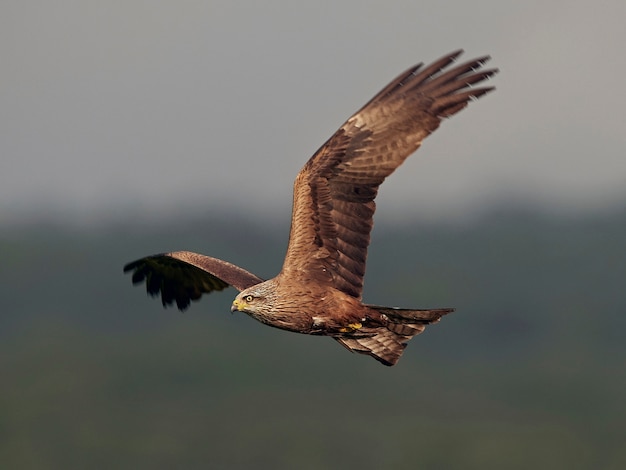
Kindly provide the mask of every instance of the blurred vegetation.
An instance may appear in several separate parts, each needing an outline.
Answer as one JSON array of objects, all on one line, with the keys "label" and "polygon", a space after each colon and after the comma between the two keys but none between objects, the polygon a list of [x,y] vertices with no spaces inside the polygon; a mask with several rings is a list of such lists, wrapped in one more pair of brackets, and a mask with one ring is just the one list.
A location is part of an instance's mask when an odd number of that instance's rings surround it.
[{"label": "blurred vegetation", "polygon": [[626,340],[626,211],[578,219],[555,218],[517,211],[492,214],[468,225],[379,226],[374,231],[366,279],[365,302],[410,307],[457,307],[458,311],[413,340],[397,366],[389,369],[366,357],[349,353],[329,339],[285,333],[228,312],[234,289],[206,297],[184,314],[164,309],[122,274],[122,264],[148,254],[185,248],[224,258],[271,278],[281,267],[288,231],[288,220],[271,228],[214,214],[203,221],[177,220],[163,226],[124,223],[98,230],[67,229],[43,224],[17,228],[5,227],[0,238],[0,377],[0,460],[3,468],[40,469],[300,468],[622,469],[626,467]]}]

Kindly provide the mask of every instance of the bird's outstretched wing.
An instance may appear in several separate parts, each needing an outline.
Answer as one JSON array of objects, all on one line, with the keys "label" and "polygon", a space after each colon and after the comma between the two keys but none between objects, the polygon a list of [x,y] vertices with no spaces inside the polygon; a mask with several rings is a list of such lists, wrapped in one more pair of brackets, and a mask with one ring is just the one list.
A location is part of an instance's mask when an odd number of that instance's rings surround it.
[{"label": "bird's outstretched wing", "polygon": [[315,153],[298,175],[294,184],[294,202],[289,243],[282,271],[285,276],[295,275],[331,285],[356,298],[361,298],[363,279],[377,192],[380,185],[408,156],[418,149],[423,139],[435,130],[443,119],[451,116],[466,107],[468,103],[490,91],[493,87],[471,87],[496,73],[497,69],[480,69],[490,57],[481,57],[450,68],[462,51],[458,50],[425,67],[419,64],[402,73],[355,114]]},{"label": "bird's outstretched wing", "polygon": [[124,267],[124,272],[132,272],[132,284],[139,284],[145,281],[147,292],[153,296],[161,295],[163,307],[175,303],[181,311],[186,309],[192,300],[198,300],[202,294],[222,290],[230,285],[240,291],[264,281],[255,275],[237,266],[222,260],[187,251],[179,251],[145,257],[130,263]]}]

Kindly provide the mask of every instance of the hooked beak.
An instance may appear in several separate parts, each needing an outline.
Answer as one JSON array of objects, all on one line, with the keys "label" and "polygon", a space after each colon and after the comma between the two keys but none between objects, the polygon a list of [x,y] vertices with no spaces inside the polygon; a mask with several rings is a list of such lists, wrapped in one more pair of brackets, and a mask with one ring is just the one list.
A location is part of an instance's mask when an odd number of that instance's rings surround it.
[{"label": "hooked beak", "polygon": [[233,313],[236,311],[240,311],[244,310],[245,306],[246,306],[245,302],[242,301],[238,299],[235,299],[232,304],[231,309],[231,313]]}]

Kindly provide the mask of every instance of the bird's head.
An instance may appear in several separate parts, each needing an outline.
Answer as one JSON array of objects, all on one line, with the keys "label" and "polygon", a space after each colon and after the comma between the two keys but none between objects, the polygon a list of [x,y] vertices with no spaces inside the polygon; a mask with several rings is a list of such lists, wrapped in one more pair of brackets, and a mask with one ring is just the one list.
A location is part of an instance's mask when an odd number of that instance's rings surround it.
[{"label": "bird's head", "polygon": [[263,313],[266,310],[272,306],[272,286],[267,281],[251,287],[239,293],[232,303],[231,312],[240,311],[252,315]]}]

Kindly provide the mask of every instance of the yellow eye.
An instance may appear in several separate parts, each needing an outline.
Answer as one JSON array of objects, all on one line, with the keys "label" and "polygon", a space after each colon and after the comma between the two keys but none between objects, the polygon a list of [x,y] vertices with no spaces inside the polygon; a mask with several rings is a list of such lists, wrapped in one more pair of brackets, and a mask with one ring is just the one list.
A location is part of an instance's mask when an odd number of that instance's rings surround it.
[{"label": "yellow eye", "polygon": [[244,297],[244,301],[248,303],[253,301],[254,297],[251,295],[247,295]]}]

